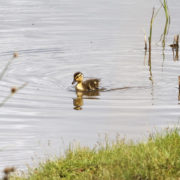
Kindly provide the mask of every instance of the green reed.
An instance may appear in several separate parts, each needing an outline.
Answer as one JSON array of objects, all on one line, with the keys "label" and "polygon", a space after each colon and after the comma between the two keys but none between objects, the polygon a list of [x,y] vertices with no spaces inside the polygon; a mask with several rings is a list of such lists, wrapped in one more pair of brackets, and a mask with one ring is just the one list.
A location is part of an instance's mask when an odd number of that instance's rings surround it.
[{"label": "green reed", "polygon": [[167,3],[167,1],[165,0],[162,2],[161,3],[162,7],[163,7],[166,19],[165,26],[164,25],[164,30],[161,36],[163,50],[165,48],[166,38],[167,35],[169,30],[170,24],[170,18],[169,11]]}]

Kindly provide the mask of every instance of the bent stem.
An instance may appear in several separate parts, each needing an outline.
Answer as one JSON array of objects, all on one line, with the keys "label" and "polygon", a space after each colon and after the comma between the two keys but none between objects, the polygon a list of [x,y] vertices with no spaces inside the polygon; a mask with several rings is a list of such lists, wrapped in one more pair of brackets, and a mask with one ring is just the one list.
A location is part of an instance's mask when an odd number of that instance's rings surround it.
[{"label": "bent stem", "polygon": [[18,53],[16,52],[14,52],[13,57],[9,60],[4,69],[0,75],[0,79],[1,81],[3,77],[11,63],[12,63],[13,59],[18,57]]},{"label": "bent stem", "polygon": [[0,107],[2,107],[14,94],[18,92],[16,91],[20,91],[19,90],[24,88],[27,84],[28,83],[24,83],[24,84],[17,88],[13,88],[11,89],[11,93],[0,103]]},{"label": "bent stem", "polygon": [[162,44],[163,50],[165,49],[166,37],[168,33],[170,25],[170,17],[168,8],[167,1],[165,0],[162,2],[160,1],[165,13],[166,19],[166,20],[163,33],[162,34],[160,40],[162,40]]},{"label": "bent stem", "polygon": [[11,58],[6,65],[2,72],[0,76],[0,79],[1,81],[8,68],[12,62],[14,58]]}]

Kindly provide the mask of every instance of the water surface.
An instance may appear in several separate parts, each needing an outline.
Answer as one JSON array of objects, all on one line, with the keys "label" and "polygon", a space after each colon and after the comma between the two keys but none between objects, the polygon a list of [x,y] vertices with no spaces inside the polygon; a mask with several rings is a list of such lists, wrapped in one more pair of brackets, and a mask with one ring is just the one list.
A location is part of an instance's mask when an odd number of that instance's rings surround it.
[{"label": "water surface", "polygon": [[[143,139],[152,131],[179,124],[180,116],[178,97],[178,80],[180,65],[179,61],[174,61],[172,50],[168,45],[172,43],[174,35],[179,33],[180,2],[175,0],[168,1],[171,18],[170,30],[166,41],[167,45],[163,53],[159,40],[164,27],[165,20],[163,9],[156,20],[153,28],[152,73],[153,84],[150,78],[148,59],[144,52],[143,27],[148,34],[150,20],[153,6],[159,7],[159,1],[128,0],[124,1],[114,0],[110,1],[106,0],[75,0],[56,0],[52,1],[38,0],[14,0],[1,2],[0,13],[1,26],[0,31],[0,63],[2,70],[11,58],[14,51],[19,52],[19,57],[14,60],[0,83],[1,102],[8,96],[12,86],[20,86],[27,82],[27,86],[20,90],[0,108],[0,169],[9,166],[14,166],[20,169],[24,169],[26,164],[32,164],[32,157],[37,162],[53,154],[59,155],[69,143],[75,140],[84,145],[91,146],[106,134],[113,138],[118,135],[136,140]],[[78,98],[71,83],[75,71],[82,71],[86,77],[95,77],[101,79],[101,86],[107,90],[92,97],[84,96],[80,98],[81,110],[76,110],[74,102]]]}]

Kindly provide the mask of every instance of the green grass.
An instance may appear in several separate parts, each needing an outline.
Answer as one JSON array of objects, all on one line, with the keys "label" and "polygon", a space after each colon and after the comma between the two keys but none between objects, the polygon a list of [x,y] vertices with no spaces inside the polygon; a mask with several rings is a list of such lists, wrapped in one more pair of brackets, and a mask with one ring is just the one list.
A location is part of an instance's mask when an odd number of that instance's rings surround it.
[{"label": "green grass", "polygon": [[61,179],[64,180],[68,179],[75,180],[140,180],[168,179],[166,180],[176,179],[180,179],[180,138],[179,129],[169,130],[161,134],[151,135],[147,141],[147,142],[136,143],[130,142],[126,142],[122,140],[118,140],[114,143],[110,143],[106,142],[106,144],[92,149],[85,147],[81,147],[71,148],[66,152],[65,157],[48,161],[39,165],[39,167],[20,177],[12,177],[9,179],[18,180],[22,180],[26,179],[31,180],[57,180]]}]

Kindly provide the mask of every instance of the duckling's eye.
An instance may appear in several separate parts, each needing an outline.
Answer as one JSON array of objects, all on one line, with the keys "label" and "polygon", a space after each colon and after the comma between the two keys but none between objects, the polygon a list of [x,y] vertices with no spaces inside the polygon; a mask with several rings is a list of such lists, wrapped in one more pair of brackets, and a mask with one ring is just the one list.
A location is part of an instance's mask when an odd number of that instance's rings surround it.
[{"label": "duckling's eye", "polygon": [[75,79],[77,79],[82,75],[80,74],[76,76]]}]

